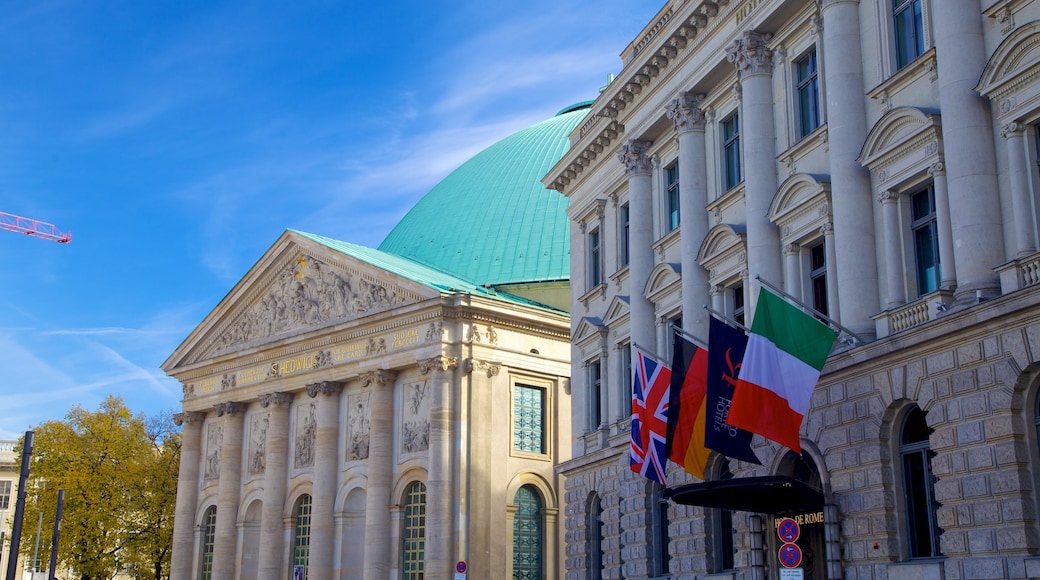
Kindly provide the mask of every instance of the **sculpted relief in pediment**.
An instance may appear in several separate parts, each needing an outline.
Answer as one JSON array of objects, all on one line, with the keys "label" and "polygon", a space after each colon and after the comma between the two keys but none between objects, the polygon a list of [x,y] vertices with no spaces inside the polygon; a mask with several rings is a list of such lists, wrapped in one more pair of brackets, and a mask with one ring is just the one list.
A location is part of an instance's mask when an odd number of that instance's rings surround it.
[{"label": "sculpted relief in pediment", "polygon": [[265,292],[220,335],[216,344],[216,352],[220,353],[237,346],[274,336],[290,331],[358,317],[391,308],[410,300],[397,290],[358,274],[337,270],[315,258],[301,254],[276,276]]}]

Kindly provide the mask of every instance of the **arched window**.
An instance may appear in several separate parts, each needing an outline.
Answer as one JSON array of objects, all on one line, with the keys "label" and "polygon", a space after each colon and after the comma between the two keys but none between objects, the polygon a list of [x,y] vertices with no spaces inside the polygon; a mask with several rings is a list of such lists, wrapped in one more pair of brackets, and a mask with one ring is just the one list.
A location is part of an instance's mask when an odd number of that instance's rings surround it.
[{"label": "arched window", "polygon": [[403,508],[404,516],[402,539],[402,567],[404,580],[422,580],[424,573],[425,547],[426,501],[426,486],[421,482],[413,482],[406,491]]},{"label": "arched window", "polygon": [[519,580],[540,580],[543,576],[544,531],[542,501],[537,490],[532,485],[524,485],[517,492],[514,499],[517,510],[514,518],[513,551],[513,578]]},{"label": "arched window", "polygon": [[588,535],[588,551],[589,555],[588,564],[588,580],[602,580],[602,550],[603,546],[602,527],[602,507],[600,497],[594,491],[589,498],[587,515],[588,519],[587,525]]},{"label": "arched window", "polygon": [[901,430],[899,452],[901,461],[910,557],[915,558],[935,557],[941,554],[939,547],[939,538],[941,531],[937,524],[936,511],[938,506],[934,498],[934,478],[929,460],[933,454],[930,449],[929,437],[933,430],[927,425],[924,411],[915,406],[905,417]]},{"label": "arched window", "polygon": [[204,513],[201,524],[200,576],[200,580],[211,580],[212,576],[215,535],[216,511],[216,506],[210,506]]},{"label": "arched window", "polygon": [[304,494],[297,500],[294,512],[293,553],[291,576],[292,580],[306,580],[308,572],[309,546],[310,541],[311,525],[312,499],[310,495]]},{"label": "arched window", "polygon": [[[718,508],[715,511],[715,532],[712,537],[715,560],[715,571],[719,572],[734,569],[733,515],[732,511]],[[731,480],[733,476],[728,459],[722,459],[717,480]]]}]

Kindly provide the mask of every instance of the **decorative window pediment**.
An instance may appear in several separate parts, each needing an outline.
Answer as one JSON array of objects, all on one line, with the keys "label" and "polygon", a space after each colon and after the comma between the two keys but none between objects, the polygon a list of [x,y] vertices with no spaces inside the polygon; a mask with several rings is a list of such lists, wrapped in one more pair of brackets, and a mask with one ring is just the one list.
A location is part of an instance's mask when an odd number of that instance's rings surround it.
[{"label": "decorative window pediment", "polygon": [[1040,75],[1040,21],[1034,21],[1020,27],[1013,32],[999,45],[990,58],[984,70],[976,90],[982,95],[990,98],[995,104],[1002,122],[1015,119],[1040,107],[1040,83],[1035,82]]},{"label": "decorative window pediment", "polygon": [[630,309],[628,296],[615,296],[611,301],[606,311],[604,318],[604,324],[609,327],[614,327],[620,322],[628,319]]},{"label": "decorative window pediment", "polygon": [[710,230],[702,243],[698,256],[698,262],[709,271],[709,279],[712,284],[717,284],[740,276],[742,271],[746,269],[747,256],[746,243],[746,229],[744,225],[732,224],[719,224]]},{"label": "decorative window pediment", "polygon": [[885,114],[871,130],[861,151],[859,162],[872,171],[876,185],[884,185],[898,183],[910,176],[920,173],[933,163],[942,160],[942,150],[941,119],[939,114],[914,107],[899,107]]},{"label": "decorative window pediment", "polygon": [[681,288],[680,264],[672,263],[660,263],[652,270],[643,294],[653,302],[660,302],[662,297],[667,294],[673,292],[678,292]]},{"label": "decorative window pediment", "polygon": [[602,321],[598,318],[594,317],[583,317],[578,323],[574,331],[572,339],[573,344],[583,349],[589,346],[595,341],[601,341],[605,339],[607,331],[607,327],[603,325]]},{"label": "decorative window pediment", "polygon": [[828,177],[802,173],[793,175],[782,183],[770,206],[768,218],[780,228],[783,243],[800,240],[811,234],[816,234],[821,226],[830,219],[831,212],[830,201],[830,182]]}]

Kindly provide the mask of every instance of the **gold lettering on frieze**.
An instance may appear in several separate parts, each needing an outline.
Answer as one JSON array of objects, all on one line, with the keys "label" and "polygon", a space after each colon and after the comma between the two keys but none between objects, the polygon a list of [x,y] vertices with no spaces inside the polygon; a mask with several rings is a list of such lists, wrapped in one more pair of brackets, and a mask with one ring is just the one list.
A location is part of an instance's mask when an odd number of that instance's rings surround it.
[{"label": "gold lettering on frieze", "polygon": [[260,366],[252,367],[238,371],[237,376],[237,384],[240,386],[259,382],[267,378],[269,366],[264,366]]},{"label": "gold lettering on frieze", "polygon": [[400,332],[396,332],[392,336],[391,348],[398,348],[419,343],[420,341],[420,334],[418,329],[414,328]]},{"label": "gold lettering on frieze", "polygon": [[214,377],[215,378],[210,378],[199,381],[198,385],[198,389],[200,394],[207,394],[213,392],[217,390],[220,384],[220,380]]},{"label": "gold lettering on frieze", "polygon": [[331,350],[333,363],[338,363],[361,358],[365,356],[367,351],[367,341],[356,341],[343,346]]}]

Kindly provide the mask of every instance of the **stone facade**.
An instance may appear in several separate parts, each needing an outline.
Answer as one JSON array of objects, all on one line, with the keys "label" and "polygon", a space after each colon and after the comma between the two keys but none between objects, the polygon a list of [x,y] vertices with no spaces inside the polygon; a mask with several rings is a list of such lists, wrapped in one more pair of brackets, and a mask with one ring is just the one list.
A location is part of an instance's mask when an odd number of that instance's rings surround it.
[{"label": "stone facade", "polygon": [[[1040,443],[1038,439],[1040,378],[1039,129],[1040,115],[1040,2],[1029,0],[910,0],[892,3],[849,0],[668,1],[622,54],[623,70],[592,105],[592,112],[571,136],[571,148],[543,181],[570,198],[572,276],[572,459],[563,464],[567,579],[672,577],[752,580],[781,578],[776,525],[783,514],[802,521],[802,573],[809,579],[1040,578]],[[797,479],[822,494],[822,504],[807,513],[733,511],[660,501],[666,494],[627,469],[632,345],[669,357],[672,322],[706,344],[709,313],[750,325],[758,292],[764,282],[825,313],[842,328],[816,389],[801,431],[802,456],[756,436],[752,447],[762,466],[711,456],[706,476],[711,481],[781,475]],[[669,488],[699,481],[671,465]]]},{"label": "stone facade", "polygon": [[[321,238],[287,231],[162,366],[183,384],[183,447],[175,524],[172,578],[285,579],[299,564],[310,579],[452,578],[457,561],[467,561],[472,578],[511,577],[514,559],[512,537],[519,489],[531,490],[540,503],[536,517],[542,545],[542,577],[562,576],[562,536],[557,532],[560,480],[554,465],[569,457],[568,318],[562,312],[477,288],[425,283],[431,273],[414,264],[389,271],[371,263],[371,251],[322,242]],[[541,435],[540,447],[518,445],[516,392],[523,387],[540,394],[540,424],[525,426]]]}]

